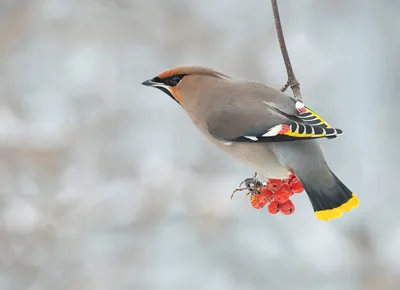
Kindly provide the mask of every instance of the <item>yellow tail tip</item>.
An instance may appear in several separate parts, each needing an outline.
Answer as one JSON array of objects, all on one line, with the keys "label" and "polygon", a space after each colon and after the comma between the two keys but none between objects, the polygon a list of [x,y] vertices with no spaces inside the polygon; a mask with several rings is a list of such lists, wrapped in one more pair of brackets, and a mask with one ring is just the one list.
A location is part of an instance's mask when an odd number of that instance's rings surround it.
[{"label": "yellow tail tip", "polygon": [[336,208],[332,209],[317,211],[315,213],[317,219],[322,220],[328,221],[335,218],[340,218],[343,212],[348,212],[352,210],[353,208],[357,208],[359,204],[359,201],[357,197],[354,193],[352,193],[352,197],[345,203]]}]

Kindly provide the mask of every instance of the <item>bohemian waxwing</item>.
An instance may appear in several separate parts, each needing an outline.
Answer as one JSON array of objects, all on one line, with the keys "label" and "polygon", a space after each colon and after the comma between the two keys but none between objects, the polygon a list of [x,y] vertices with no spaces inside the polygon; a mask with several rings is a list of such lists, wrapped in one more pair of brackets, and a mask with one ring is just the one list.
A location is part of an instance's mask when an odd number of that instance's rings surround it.
[{"label": "bohemian waxwing", "polygon": [[238,160],[248,165],[258,173],[268,178],[287,178],[292,171],[300,180],[306,191],[318,219],[327,220],[340,217],[342,212],[346,212],[358,206],[358,200],[355,194],[344,185],[329,168],[316,138],[325,138],[332,139],[343,133],[340,129],[333,128],[318,115],[298,100],[259,82],[233,80],[227,76],[212,69],[201,67],[179,67],[164,72],[153,78],[142,83],[146,86],[151,86],[162,90],[180,105],[207,139]]}]

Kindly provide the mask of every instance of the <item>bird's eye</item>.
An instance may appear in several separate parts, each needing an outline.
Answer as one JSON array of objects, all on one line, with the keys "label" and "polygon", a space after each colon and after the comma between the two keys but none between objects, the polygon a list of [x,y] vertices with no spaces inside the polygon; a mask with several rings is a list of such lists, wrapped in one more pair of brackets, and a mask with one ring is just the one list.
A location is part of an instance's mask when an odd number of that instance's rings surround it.
[{"label": "bird's eye", "polygon": [[167,84],[167,85],[172,87],[178,85],[176,84],[180,84],[179,83],[183,77],[183,75],[176,75],[172,76],[170,78],[166,79],[165,84]]}]

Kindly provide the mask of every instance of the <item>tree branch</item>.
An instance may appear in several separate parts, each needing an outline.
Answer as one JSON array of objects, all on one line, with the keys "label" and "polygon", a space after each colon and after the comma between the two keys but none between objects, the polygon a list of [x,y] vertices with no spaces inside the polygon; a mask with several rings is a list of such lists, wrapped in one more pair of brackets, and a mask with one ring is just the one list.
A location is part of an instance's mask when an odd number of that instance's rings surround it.
[{"label": "tree branch", "polygon": [[290,86],[292,90],[294,95],[298,100],[303,101],[301,94],[300,88],[300,84],[297,80],[294,74],[293,70],[284,38],[282,26],[281,24],[277,0],[271,0],[272,7],[275,21],[275,25],[279,43],[282,54],[286,68],[288,79],[285,85],[281,89],[282,93]]}]

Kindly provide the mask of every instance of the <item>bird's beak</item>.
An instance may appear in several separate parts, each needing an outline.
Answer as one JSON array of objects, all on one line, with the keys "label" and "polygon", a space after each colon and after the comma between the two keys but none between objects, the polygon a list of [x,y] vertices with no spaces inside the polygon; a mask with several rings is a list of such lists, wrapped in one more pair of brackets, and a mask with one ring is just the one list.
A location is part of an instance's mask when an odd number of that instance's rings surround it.
[{"label": "bird's beak", "polygon": [[147,86],[151,86],[151,87],[155,85],[156,83],[151,80],[147,80],[143,82],[142,81],[142,85]]},{"label": "bird's beak", "polygon": [[172,98],[175,101],[179,104],[179,103],[175,98],[171,92],[168,86],[158,81],[160,80],[156,77],[155,78],[147,80],[143,82],[142,81],[142,85],[152,87],[154,87],[162,91]]}]

